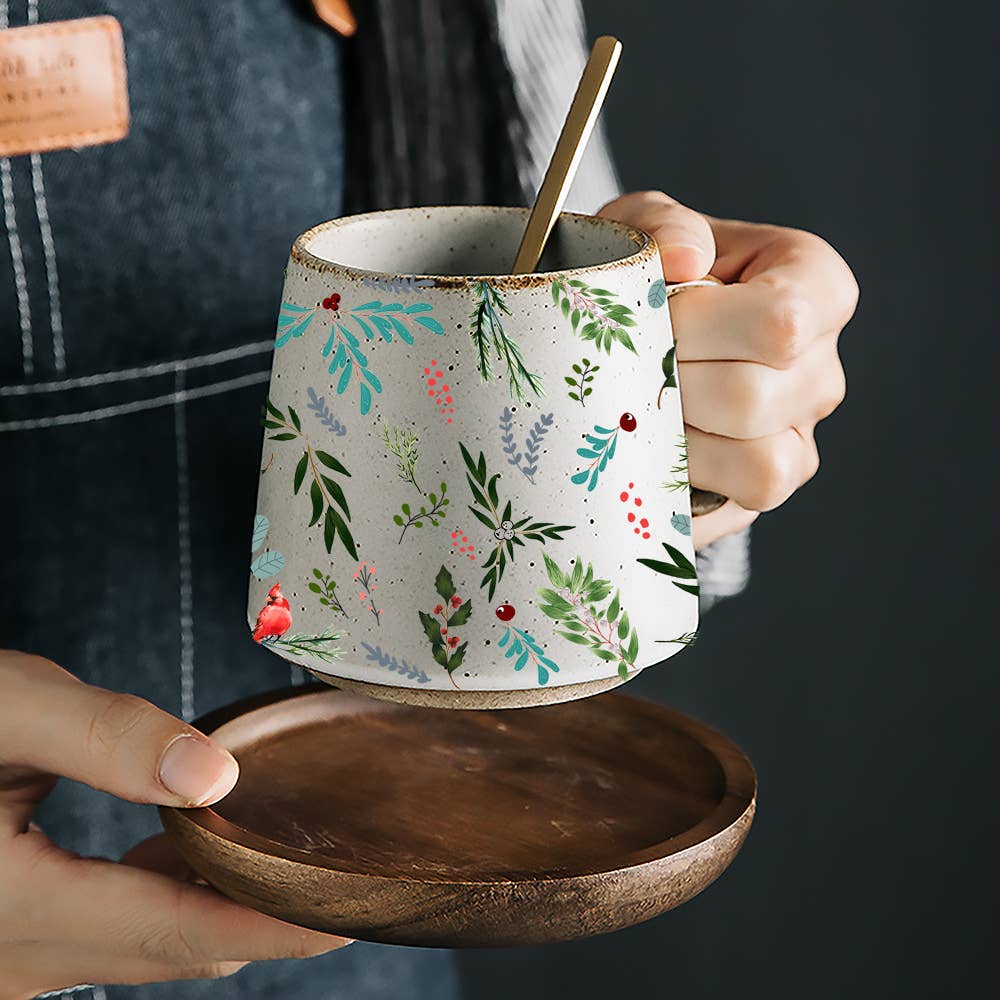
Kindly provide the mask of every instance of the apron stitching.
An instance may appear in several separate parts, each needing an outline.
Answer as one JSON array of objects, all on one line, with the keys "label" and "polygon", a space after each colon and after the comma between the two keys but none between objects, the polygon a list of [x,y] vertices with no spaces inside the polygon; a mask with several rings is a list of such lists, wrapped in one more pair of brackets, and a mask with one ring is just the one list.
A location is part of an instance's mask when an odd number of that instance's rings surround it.
[{"label": "apron stitching", "polygon": [[8,431],[31,430],[93,422],[112,417],[155,409],[160,407],[215,395],[232,390],[267,382],[270,376],[270,371],[262,371],[227,380],[147,399],[92,410],[47,417],[0,422],[0,432]]},{"label": "apron stitching", "polygon": [[194,655],[190,489],[186,414],[185,377],[181,370],[175,373],[174,416],[177,473],[177,524],[179,559],[180,686],[181,714],[184,720],[190,722],[194,717]]},{"label": "apron stitching", "polygon": [[28,395],[41,392],[54,392],[102,385],[112,382],[154,377],[188,369],[207,366],[251,355],[269,351],[273,348],[274,340],[267,340],[218,351],[213,353],[145,366],[111,371],[55,381],[34,383],[29,385],[16,385],[0,386],[0,397]]},{"label": "apron stitching", "polygon": [[41,155],[37,153],[31,153],[32,181],[36,211],[43,248],[47,281],[52,339],[53,358],[56,371],[61,374],[66,371],[66,363],[61,311],[61,301],[55,244],[49,215],[45,190]]},{"label": "apron stitching", "polygon": [[[0,184],[2,191],[5,223],[13,266],[21,334],[22,352],[22,368],[25,378],[33,377],[34,368],[32,329],[27,281],[20,238],[17,225],[10,159],[2,158],[0,162]],[[0,23],[6,24],[6,15]]]},{"label": "apron stitching", "polygon": [[101,986],[94,986],[90,984],[81,984],[70,988],[52,991],[36,995],[35,1000],[47,1000],[47,998],[58,998],[67,997],[85,990],[91,990],[94,1000],[107,1000],[106,996]]}]

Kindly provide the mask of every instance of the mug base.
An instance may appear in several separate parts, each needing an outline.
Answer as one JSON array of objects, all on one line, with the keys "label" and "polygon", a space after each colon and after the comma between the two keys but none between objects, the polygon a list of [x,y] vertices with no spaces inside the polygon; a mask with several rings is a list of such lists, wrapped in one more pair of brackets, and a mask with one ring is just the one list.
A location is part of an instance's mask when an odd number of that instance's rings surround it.
[{"label": "mug base", "polygon": [[[463,710],[488,710],[536,707],[555,704],[591,697],[619,686],[626,682],[617,676],[553,687],[516,690],[422,690],[337,677],[305,667],[313,676],[331,686],[381,700],[421,707]],[[636,671],[629,675],[629,680],[640,672]]]}]

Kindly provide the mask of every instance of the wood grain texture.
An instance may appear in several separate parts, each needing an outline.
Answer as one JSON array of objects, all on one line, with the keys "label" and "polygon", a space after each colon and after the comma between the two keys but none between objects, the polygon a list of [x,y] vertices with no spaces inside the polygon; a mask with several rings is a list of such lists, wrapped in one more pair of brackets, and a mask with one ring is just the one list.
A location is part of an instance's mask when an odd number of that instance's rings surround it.
[{"label": "wood grain texture", "polygon": [[241,763],[241,779],[232,793],[211,809],[160,809],[165,827],[192,868],[223,893],[247,905],[293,922],[355,938],[399,944],[456,947],[530,944],[579,938],[630,926],[685,902],[717,878],[738,852],[753,819],[756,785],[753,769],[743,754],[725,737],[679,713],[616,693],[560,705],[515,711],[448,711],[396,705],[326,688],[296,688],[238,704],[195,723],[231,748]]}]

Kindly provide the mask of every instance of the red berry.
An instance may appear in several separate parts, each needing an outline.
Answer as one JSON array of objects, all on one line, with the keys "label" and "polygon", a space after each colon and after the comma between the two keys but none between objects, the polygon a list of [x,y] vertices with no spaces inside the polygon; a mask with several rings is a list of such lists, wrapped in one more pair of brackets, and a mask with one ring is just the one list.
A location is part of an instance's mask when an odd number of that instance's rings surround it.
[{"label": "red berry", "polygon": [[513,619],[515,615],[515,611],[514,607],[508,604],[502,604],[497,607],[495,613],[499,620],[506,622],[508,622]]},{"label": "red berry", "polygon": [[341,297],[339,293],[332,293],[330,298],[334,303],[339,303]]},{"label": "red berry", "polygon": [[322,307],[327,310],[330,306],[330,299],[325,297],[322,301]]},{"label": "red berry", "polygon": [[631,523],[635,521],[636,520],[636,516],[634,512],[629,512],[627,516],[628,521]]},{"label": "red berry", "polygon": [[620,501],[625,502],[628,500],[629,496],[628,492],[622,491],[620,495]]},{"label": "red berry", "polygon": [[627,432],[631,432],[635,430],[637,425],[637,421],[635,417],[632,413],[626,412],[621,415],[619,422],[620,427]]}]

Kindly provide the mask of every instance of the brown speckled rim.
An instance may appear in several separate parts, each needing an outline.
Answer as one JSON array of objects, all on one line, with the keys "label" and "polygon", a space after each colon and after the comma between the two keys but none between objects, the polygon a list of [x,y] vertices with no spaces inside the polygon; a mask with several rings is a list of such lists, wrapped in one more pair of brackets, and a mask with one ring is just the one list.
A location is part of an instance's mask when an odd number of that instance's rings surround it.
[{"label": "brown speckled rim", "polygon": [[654,239],[646,232],[621,222],[581,213],[563,212],[558,219],[583,220],[584,224],[615,232],[631,241],[636,249],[625,257],[574,268],[524,274],[460,275],[407,274],[369,270],[315,256],[308,248],[316,236],[331,229],[346,228],[360,222],[396,216],[412,216],[444,210],[467,210],[488,213],[519,215],[527,222],[528,208],[476,205],[468,206],[438,205],[378,211],[341,217],[312,227],[296,239],[291,250],[291,260],[320,273],[335,273],[359,279],[372,278],[385,282],[397,279],[432,280],[437,287],[464,287],[474,281],[487,281],[496,287],[508,290],[525,289],[548,285],[558,276],[610,272],[643,265],[657,256],[658,250]]}]

